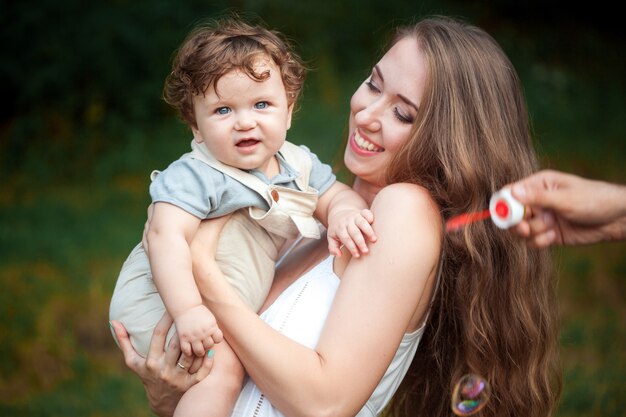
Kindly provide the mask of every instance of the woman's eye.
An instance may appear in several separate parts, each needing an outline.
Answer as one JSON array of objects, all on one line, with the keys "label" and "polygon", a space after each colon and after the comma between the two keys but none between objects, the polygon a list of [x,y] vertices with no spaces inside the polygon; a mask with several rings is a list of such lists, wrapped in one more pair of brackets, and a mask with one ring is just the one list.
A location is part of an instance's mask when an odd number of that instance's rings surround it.
[{"label": "woman's eye", "polygon": [[405,115],[401,113],[397,107],[396,106],[393,110],[394,115],[401,123],[410,124],[414,122],[413,118],[409,116],[405,116]]},{"label": "woman's eye", "polygon": [[371,80],[367,80],[365,83],[370,91],[378,93],[380,92],[380,90]]},{"label": "woman's eye", "polygon": [[231,109],[227,107],[221,107],[217,109],[216,108],[216,113],[220,115],[225,115],[229,113],[230,113]]},{"label": "woman's eye", "polygon": [[256,103],[254,107],[257,109],[266,109],[269,105],[269,103],[265,101],[261,101],[261,102]]}]

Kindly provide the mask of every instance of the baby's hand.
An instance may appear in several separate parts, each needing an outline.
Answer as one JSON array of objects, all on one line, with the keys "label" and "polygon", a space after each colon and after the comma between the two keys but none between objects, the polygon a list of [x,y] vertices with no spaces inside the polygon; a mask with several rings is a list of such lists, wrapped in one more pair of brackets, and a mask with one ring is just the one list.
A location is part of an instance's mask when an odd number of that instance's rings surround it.
[{"label": "baby's hand", "polygon": [[176,330],[180,341],[180,346],[183,353],[188,356],[194,355],[202,357],[217,343],[221,342],[223,339],[222,331],[218,328],[214,315],[203,305],[198,305],[186,311],[175,319]]},{"label": "baby's hand", "polygon": [[336,256],[341,256],[341,245],[345,246],[354,257],[358,258],[360,254],[369,252],[365,237],[371,242],[375,242],[377,237],[371,225],[374,220],[373,213],[368,209],[356,210],[358,209],[348,209],[334,214],[329,220],[327,235],[329,248],[330,253]]}]

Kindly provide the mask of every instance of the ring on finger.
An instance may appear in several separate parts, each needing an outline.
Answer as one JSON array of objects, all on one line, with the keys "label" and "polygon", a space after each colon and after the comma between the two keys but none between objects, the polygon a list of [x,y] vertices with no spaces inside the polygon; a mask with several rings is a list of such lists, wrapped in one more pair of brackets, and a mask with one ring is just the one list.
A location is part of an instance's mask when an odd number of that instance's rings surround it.
[{"label": "ring on finger", "polygon": [[182,369],[185,370],[186,368],[187,367],[183,365],[179,362],[177,362],[176,365]]}]

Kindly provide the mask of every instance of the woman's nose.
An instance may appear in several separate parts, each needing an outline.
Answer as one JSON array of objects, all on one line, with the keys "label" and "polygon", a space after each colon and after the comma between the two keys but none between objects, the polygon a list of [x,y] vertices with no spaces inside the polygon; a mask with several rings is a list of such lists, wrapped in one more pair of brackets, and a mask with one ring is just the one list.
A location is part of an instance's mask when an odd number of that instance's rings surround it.
[{"label": "woman's nose", "polygon": [[381,127],[381,117],[380,117],[382,109],[379,101],[375,101],[365,106],[361,109],[355,114],[355,121],[358,126],[366,128],[370,131],[378,131]]}]

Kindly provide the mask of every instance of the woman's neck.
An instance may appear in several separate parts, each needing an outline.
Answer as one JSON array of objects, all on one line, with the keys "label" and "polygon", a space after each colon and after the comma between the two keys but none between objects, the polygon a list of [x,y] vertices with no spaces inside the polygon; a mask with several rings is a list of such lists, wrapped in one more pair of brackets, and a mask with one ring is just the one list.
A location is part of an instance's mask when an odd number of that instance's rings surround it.
[{"label": "woman's neck", "polygon": [[377,194],[381,189],[382,187],[368,182],[356,176],[352,186],[353,190],[357,192],[366,202],[370,207]]}]

